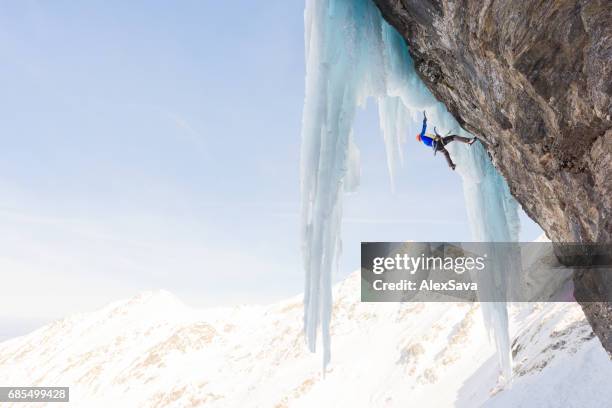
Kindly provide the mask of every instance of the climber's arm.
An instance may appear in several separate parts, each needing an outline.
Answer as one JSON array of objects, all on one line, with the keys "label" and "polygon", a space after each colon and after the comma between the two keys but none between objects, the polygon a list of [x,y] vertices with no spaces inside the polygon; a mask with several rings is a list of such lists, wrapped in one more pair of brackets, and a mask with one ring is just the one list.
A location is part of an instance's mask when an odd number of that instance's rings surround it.
[{"label": "climber's arm", "polygon": [[425,112],[424,113],[424,118],[422,123],[422,127],[421,134],[420,132],[421,137],[424,137],[426,132],[427,124],[427,118]]}]

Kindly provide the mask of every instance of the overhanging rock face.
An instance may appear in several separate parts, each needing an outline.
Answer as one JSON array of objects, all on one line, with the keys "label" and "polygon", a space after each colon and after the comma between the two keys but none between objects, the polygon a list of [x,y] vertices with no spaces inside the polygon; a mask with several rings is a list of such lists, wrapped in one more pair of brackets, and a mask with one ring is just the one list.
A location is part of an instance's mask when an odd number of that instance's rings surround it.
[{"label": "overhanging rock face", "polygon": [[[386,20],[406,38],[419,75],[438,99],[443,102],[463,127],[484,140],[495,165],[507,179],[511,192],[532,219],[539,223],[554,242],[610,242],[612,238],[612,12],[608,1],[529,1],[511,0],[500,2],[477,0],[450,1],[446,0],[374,0]],[[612,306],[608,304],[583,304],[584,311],[605,348],[612,353]],[[575,280],[577,290],[592,290],[593,281],[586,288],[578,275]],[[603,276],[599,286],[612,288],[612,278]]]}]

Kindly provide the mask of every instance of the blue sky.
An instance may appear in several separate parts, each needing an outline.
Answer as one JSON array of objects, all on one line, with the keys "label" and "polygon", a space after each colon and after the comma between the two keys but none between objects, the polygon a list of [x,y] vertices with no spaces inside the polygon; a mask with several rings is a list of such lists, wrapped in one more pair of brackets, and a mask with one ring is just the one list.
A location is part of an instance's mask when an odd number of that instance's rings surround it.
[{"label": "blue sky", "polygon": [[[154,2],[90,1],[5,1],[0,4],[0,220],[0,270],[6,283],[0,290],[0,319],[42,320],[91,309],[150,288],[165,288],[195,306],[271,301],[301,292],[303,281],[299,250],[299,138],[304,81],[303,2],[287,1],[244,1],[227,2],[209,1]],[[358,115],[354,133],[362,155],[362,185],[359,192],[345,199],[344,252],[338,278],[357,268],[360,240],[470,240],[459,176],[448,171],[442,157],[434,157],[408,138],[405,166],[398,172],[397,193],[391,195],[376,110],[372,105]],[[536,225],[525,222],[523,240],[532,240],[540,233]]]}]

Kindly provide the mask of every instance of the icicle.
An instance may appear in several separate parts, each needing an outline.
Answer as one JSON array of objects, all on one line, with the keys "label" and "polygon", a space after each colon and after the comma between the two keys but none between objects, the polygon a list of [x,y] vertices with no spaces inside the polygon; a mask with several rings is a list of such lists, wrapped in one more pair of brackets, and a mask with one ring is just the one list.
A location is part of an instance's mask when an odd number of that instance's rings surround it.
[{"label": "icicle", "polygon": [[317,328],[321,324],[324,349],[324,366],[329,360],[329,326],[331,315],[331,270],[340,247],[341,193],[345,185],[348,190],[356,187],[355,176],[358,172],[356,166],[358,156],[352,146],[351,135],[353,120],[357,106],[365,101],[365,97],[382,89],[382,78],[371,74],[371,68],[367,63],[369,57],[380,50],[380,18],[374,5],[368,0],[355,1],[337,0],[309,0],[306,4],[305,16],[306,66],[306,91],[302,129],[301,185],[302,199],[302,234],[304,265],[306,270],[304,327],[309,348],[315,351]]},{"label": "icicle", "polygon": [[[393,187],[397,165],[402,163],[401,147],[409,128],[418,129],[423,109],[427,111],[430,124],[435,124],[439,132],[471,136],[463,130],[442,103],[438,102],[417,75],[405,41],[383,18],[371,0],[307,0],[305,14],[306,70],[306,91],[302,128],[302,248],[306,274],[304,323],[306,340],[311,350],[315,351],[317,328],[321,326],[324,349],[324,365],[328,363],[330,354],[329,326],[331,315],[331,271],[340,249],[340,230],[342,207],[342,190],[353,191],[358,183],[358,151],[352,141],[352,127],[356,108],[364,104],[368,97],[375,98],[379,106],[379,119],[387,154],[389,174]],[[476,145],[470,147],[460,144],[451,144],[449,150],[463,180],[464,194],[474,241],[516,241],[518,234],[517,204],[510,195],[505,181],[495,170],[482,146]],[[508,379],[511,371],[507,311],[504,303],[483,304],[483,314],[496,342],[504,375]],[[503,277],[491,275],[482,287],[498,290]]]},{"label": "icicle", "polygon": [[392,192],[395,192],[395,172],[398,164],[403,164],[403,156],[401,148],[408,130],[409,121],[408,118],[408,113],[399,97],[381,97],[378,102],[380,127],[382,132],[386,151],[388,169],[391,185]]}]

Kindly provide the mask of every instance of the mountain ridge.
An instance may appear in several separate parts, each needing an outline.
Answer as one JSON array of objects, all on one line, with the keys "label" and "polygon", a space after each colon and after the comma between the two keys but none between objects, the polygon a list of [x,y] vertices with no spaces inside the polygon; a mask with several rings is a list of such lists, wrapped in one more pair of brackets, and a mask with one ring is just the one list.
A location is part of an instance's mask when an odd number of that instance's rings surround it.
[{"label": "mountain ridge", "polygon": [[[497,365],[494,348],[488,341],[478,304],[416,303],[362,304],[359,299],[360,277],[357,271],[335,286],[332,329],[334,359],[323,377],[319,356],[307,352],[302,331],[302,298],[298,296],[266,306],[243,306],[206,310],[191,309],[167,291],[146,292],[129,299],[113,303],[95,312],[76,315],[54,322],[27,335],[0,343],[0,384],[70,386],[72,405],[93,407],[114,404],[125,406],[251,406],[255,407],[322,406],[402,406],[409,401],[418,401],[420,406],[505,406],[519,406],[533,399],[533,392],[545,384],[580,403],[595,404],[612,395],[601,390],[612,372],[606,355],[590,329],[578,305],[570,303],[535,304],[511,308],[515,382],[511,390],[502,390],[495,380]],[[581,379],[569,378],[578,370]]]}]

